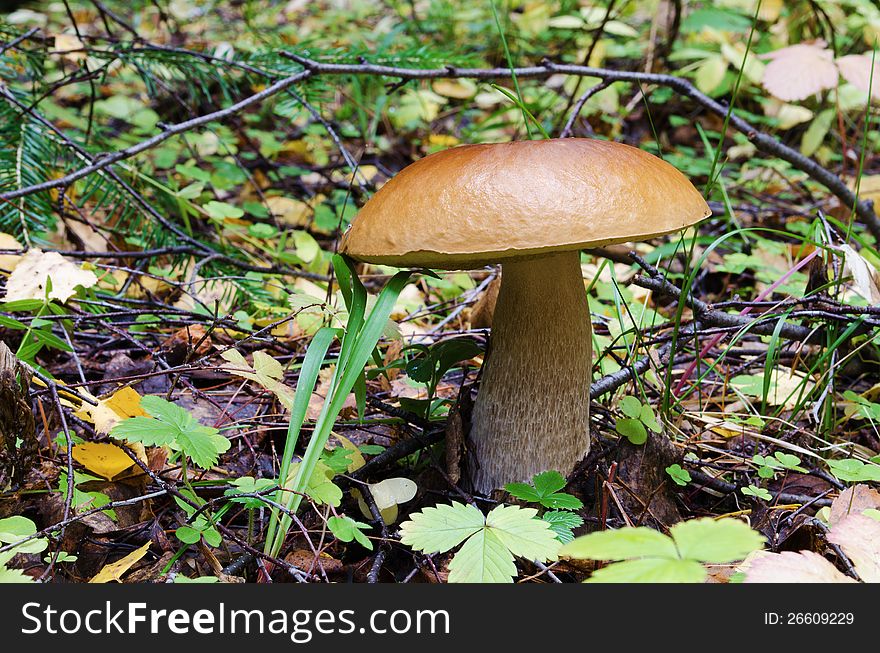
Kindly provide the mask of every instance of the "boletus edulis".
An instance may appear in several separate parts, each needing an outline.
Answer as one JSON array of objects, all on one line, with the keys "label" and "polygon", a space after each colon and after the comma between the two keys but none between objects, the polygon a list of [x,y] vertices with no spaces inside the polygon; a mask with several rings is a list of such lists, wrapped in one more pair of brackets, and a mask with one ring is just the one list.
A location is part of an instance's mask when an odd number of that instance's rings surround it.
[{"label": "boletus edulis", "polygon": [[709,207],[694,186],[672,165],[635,147],[600,140],[572,138],[460,146],[430,155],[404,168],[364,205],[343,237],[339,251],[358,261],[402,267],[470,269],[501,263],[502,281],[492,325],[491,346],[474,408],[469,439],[468,475],[473,490],[486,494],[508,482],[528,481],[534,474],[552,469],[568,474],[590,449],[589,413],[592,361],[591,320],[580,262],[580,249],[643,240],[683,229],[710,215]]}]

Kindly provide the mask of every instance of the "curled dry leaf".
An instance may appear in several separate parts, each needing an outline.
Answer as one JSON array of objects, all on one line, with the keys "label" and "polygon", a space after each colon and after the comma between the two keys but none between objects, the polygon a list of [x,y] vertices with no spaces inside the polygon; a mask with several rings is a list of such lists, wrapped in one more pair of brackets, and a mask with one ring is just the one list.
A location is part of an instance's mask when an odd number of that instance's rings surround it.
[{"label": "curled dry leaf", "polygon": [[93,272],[65,259],[58,252],[44,252],[38,249],[30,249],[21,259],[8,279],[6,291],[5,301],[32,299],[43,300],[46,296],[47,280],[51,278],[52,286],[49,298],[65,302],[76,294],[76,287],[90,288],[99,281]]},{"label": "curled dry leaf", "polygon": [[847,55],[836,60],[840,73],[844,79],[866,93],[871,93],[872,98],[880,100],[880,61],[873,61],[870,52],[857,55]]},{"label": "curled dry leaf", "polygon": [[777,98],[788,102],[803,100],[823,90],[834,88],[838,81],[838,70],[834,63],[832,51],[827,49],[824,41],[819,40],[812,43],[803,43],[787,47],[768,53],[764,57],[772,60],[766,66],[762,79],[762,86]]}]

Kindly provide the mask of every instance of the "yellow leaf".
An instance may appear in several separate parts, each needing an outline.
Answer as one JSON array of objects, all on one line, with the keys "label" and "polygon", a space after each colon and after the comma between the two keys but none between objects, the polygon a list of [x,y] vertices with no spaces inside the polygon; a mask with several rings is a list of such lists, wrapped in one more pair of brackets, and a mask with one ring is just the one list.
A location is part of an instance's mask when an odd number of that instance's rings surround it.
[{"label": "yellow leaf", "polygon": [[130,417],[147,415],[140,406],[141,397],[136,391],[129,387],[124,387],[105,400],[97,400],[97,406],[84,402],[74,414],[79,418],[94,424],[96,432],[100,434],[106,434],[121,420]]},{"label": "yellow leaf", "polygon": [[290,408],[293,402],[294,390],[283,383],[283,368],[280,363],[263,351],[258,351],[253,354],[253,367],[248,363],[241,353],[234,349],[230,349],[223,352],[220,356],[228,362],[220,367],[233,374],[256,382],[266,389],[275,394],[285,407]]},{"label": "yellow leaf", "polygon": [[347,469],[349,473],[353,472],[366,464],[363,455],[354,443],[353,443],[347,438],[333,431],[331,434],[332,438],[336,439],[343,448],[350,452],[349,458],[351,462]]},{"label": "yellow leaf", "polygon": [[292,198],[275,196],[267,198],[265,203],[268,209],[278,221],[288,226],[300,227],[307,226],[312,210],[306,203]]},{"label": "yellow leaf", "polygon": [[83,50],[85,46],[79,38],[73,34],[57,34],[54,40],[54,49],[65,59],[69,61],[74,62],[86,59],[87,55]]},{"label": "yellow leaf", "polygon": [[434,92],[443,96],[456,99],[468,99],[474,96],[477,91],[477,85],[471,80],[460,79],[456,80],[438,80],[433,83],[432,87]]},{"label": "yellow leaf", "polygon": [[53,286],[48,298],[64,302],[76,294],[76,287],[88,288],[95,285],[98,280],[95,274],[64,258],[56,252],[44,252],[38,249],[31,249],[26,253],[10,275],[7,283],[5,301],[28,299],[45,299],[47,282],[50,278]]},{"label": "yellow leaf", "polygon": [[74,459],[90,471],[108,480],[112,480],[116,476],[134,464],[127,454],[118,446],[108,443],[83,443],[73,447],[72,454]]},{"label": "yellow leaf", "polygon": [[96,583],[121,582],[121,576],[125,574],[129,569],[146,555],[151,542],[147,542],[143,546],[117,561],[104,566],[89,582]]},{"label": "yellow leaf", "polygon": [[[10,255],[0,255],[0,270],[11,272],[21,259],[21,255]],[[0,233],[0,249],[22,249],[21,245],[12,235],[5,233]]]}]

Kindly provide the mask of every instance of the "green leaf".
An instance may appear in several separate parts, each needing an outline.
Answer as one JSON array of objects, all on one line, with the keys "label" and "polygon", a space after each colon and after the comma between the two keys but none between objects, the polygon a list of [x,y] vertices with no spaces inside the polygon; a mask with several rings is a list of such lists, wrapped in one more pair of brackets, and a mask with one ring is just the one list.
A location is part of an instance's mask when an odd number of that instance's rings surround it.
[{"label": "green leaf", "polygon": [[215,547],[219,547],[222,542],[222,538],[219,532],[215,528],[211,527],[203,530],[202,535],[209,546]]},{"label": "green leaf", "polygon": [[679,523],[670,528],[670,535],[674,541],[681,558],[711,563],[726,563],[741,560],[754,551],[762,548],[765,542],[765,538],[742,521],[729,518],[716,520],[711,518],[702,518]]},{"label": "green leaf", "polygon": [[208,202],[202,207],[211,219],[223,221],[228,218],[233,219],[239,218],[244,215],[244,211],[237,207],[227,203],[212,200]]},{"label": "green leaf", "polygon": [[644,404],[641,409],[639,417],[640,420],[647,428],[656,433],[660,433],[662,431],[662,427],[657,420],[654,412],[651,406],[647,404]]},{"label": "green leaf", "polygon": [[489,513],[486,518],[486,527],[495,533],[500,541],[515,555],[530,560],[538,559],[542,561],[556,559],[559,544],[552,530],[547,522],[534,518],[538,510],[514,506],[498,506]]},{"label": "green leaf", "polygon": [[640,420],[632,418],[621,418],[616,421],[616,431],[621,435],[627,438],[633,445],[640,445],[645,443],[647,439],[647,430]]},{"label": "green leaf", "polygon": [[634,419],[639,419],[642,411],[642,404],[639,399],[633,396],[626,396],[621,398],[619,405],[621,412],[628,417]]},{"label": "green leaf", "polygon": [[202,532],[190,526],[185,525],[177,528],[175,534],[180,541],[186,544],[195,544],[201,539]]},{"label": "green leaf", "polygon": [[800,466],[801,461],[800,458],[794,455],[781,452],[775,452],[774,456],[784,468],[803,473],[807,473],[806,469]]},{"label": "green leaf", "polygon": [[673,464],[665,469],[666,472],[677,485],[686,486],[692,479],[688,471],[684,469],[678,464]]},{"label": "green leaf", "polygon": [[536,490],[543,496],[547,496],[564,488],[566,484],[566,479],[559,471],[547,471],[538,474],[533,477],[532,482]]},{"label": "green leaf", "polygon": [[373,550],[373,544],[361,530],[371,528],[369,524],[363,523],[346,516],[335,516],[327,519],[327,524],[333,534],[341,541],[348,542],[355,540],[369,550]]},{"label": "green leaf", "polygon": [[426,553],[446,552],[464,541],[464,545],[451,561],[449,582],[510,582],[517,571],[513,561],[514,555],[541,561],[555,559],[560,544],[548,522],[535,518],[537,510],[515,506],[498,506],[485,517],[473,506],[453,502],[453,505],[441,505],[412,514],[410,520],[401,524],[401,542]]},{"label": "green leaf", "polygon": [[856,482],[871,481],[880,482],[880,465],[872,464],[866,464],[861,461],[854,459],[844,459],[842,460],[826,460],[832,474],[841,480],[848,482]]},{"label": "green leaf", "polygon": [[22,571],[17,569],[11,569],[0,563],[0,584],[16,584],[33,583],[34,579],[26,574]]},{"label": "green leaf", "polygon": [[678,554],[673,539],[648,527],[637,527],[595,532],[577,538],[572,542],[564,546],[559,552],[561,556],[578,559],[603,560],[618,560],[642,557],[677,558]]},{"label": "green leaf", "polygon": [[504,488],[512,495],[522,500],[532,503],[538,503],[545,507],[552,508],[578,509],[583,506],[582,501],[570,494],[556,492],[565,486],[566,480],[564,476],[556,471],[547,471],[534,476],[532,480],[533,485],[522,483],[509,483]]},{"label": "green leaf", "polygon": [[416,550],[426,553],[443,553],[462,543],[466,539],[484,528],[485,524],[485,517],[475,506],[454,502],[450,505],[442,504],[424,509],[411,515],[410,520],[401,524],[401,542]]},{"label": "green leaf", "polygon": [[517,572],[514,562],[514,556],[496,534],[488,530],[481,530],[467,540],[461,550],[457,553],[449,564],[450,572],[448,582],[453,583],[509,583]]},{"label": "green leaf", "polygon": [[505,485],[505,490],[515,497],[524,501],[532,503],[540,503],[542,496],[534,487],[526,483],[510,483]]},{"label": "green leaf", "polygon": [[[246,476],[235,479],[230,482],[233,487],[225,491],[224,495],[233,497],[237,494],[257,494],[265,491],[277,486],[276,480]],[[249,508],[259,508],[265,506],[265,502],[258,498],[246,497],[231,498],[232,502],[241,504]]]},{"label": "green leaf", "polygon": [[590,583],[702,583],[706,576],[706,570],[700,563],[692,560],[687,560],[660,558],[647,558],[615,563],[602,568],[594,572],[585,582]]},{"label": "green leaf", "polygon": [[205,426],[200,426],[195,429],[178,433],[176,440],[183,452],[189,456],[196,465],[204,469],[209,469],[217,464],[220,454],[228,450],[231,445],[230,441],[218,433],[217,429]]},{"label": "green leaf", "polygon": [[175,434],[167,424],[151,417],[138,416],[123,420],[114,426],[110,432],[111,437],[144,444],[146,446],[168,446],[174,442]]},{"label": "green leaf", "polygon": [[565,510],[546,511],[542,516],[542,519],[549,523],[557,538],[561,543],[566,544],[574,539],[573,529],[582,526],[584,522],[583,518],[576,513]]},{"label": "green leaf", "polygon": [[[31,520],[22,516],[13,516],[0,519],[0,544],[11,544],[29,536],[34,535],[37,531],[36,524]],[[39,553],[45,550],[48,546],[48,541],[44,538],[35,538],[23,543],[9,551],[10,557],[18,553]]]}]

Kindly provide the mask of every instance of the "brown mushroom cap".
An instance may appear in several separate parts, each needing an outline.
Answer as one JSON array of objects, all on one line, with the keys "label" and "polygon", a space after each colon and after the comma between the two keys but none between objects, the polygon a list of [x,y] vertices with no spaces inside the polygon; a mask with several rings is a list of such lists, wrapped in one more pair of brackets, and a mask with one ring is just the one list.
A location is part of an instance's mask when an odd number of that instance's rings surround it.
[{"label": "brown mushroom cap", "polygon": [[339,251],[355,259],[379,264],[455,269],[474,268],[508,259],[645,239],[686,228],[712,213],[704,199],[685,176],[670,164],[637,148],[603,140],[571,138],[462,146],[432,154],[408,166],[387,183],[363,207],[342,239]]}]

